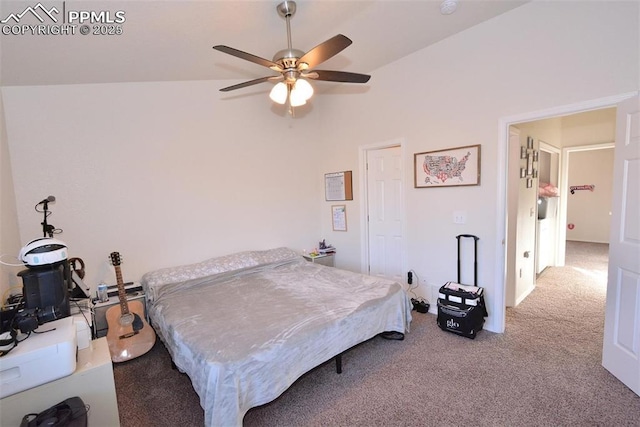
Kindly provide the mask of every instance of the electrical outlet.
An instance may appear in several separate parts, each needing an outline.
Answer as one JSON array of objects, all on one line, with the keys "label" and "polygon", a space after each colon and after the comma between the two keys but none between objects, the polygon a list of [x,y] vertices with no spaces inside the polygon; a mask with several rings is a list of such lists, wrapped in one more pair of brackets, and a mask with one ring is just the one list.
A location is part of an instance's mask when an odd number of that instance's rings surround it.
[{"label": "electrical outlet", "polygon": [[456,224],[465,224],[466,222],[466,212],[462,211],[454,211],[453,214],[453,222]]}]

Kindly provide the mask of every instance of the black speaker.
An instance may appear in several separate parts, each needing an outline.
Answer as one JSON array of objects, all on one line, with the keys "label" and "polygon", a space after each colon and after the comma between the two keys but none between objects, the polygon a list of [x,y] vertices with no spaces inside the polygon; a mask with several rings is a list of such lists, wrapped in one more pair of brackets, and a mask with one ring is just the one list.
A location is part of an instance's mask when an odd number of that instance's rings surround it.
[{"label": "black speaker", "polygon": [[70,311],[68,287],[70,272],[67,261],[60,262],[44,266],[33,267],[26,270],[22,270],[17,274],[23,279],[23,296],[25,305],[25,309],[48,310],[53,310],[56,314],[54,318],[47,320],[53,320],[66,317],[70,315]]}]

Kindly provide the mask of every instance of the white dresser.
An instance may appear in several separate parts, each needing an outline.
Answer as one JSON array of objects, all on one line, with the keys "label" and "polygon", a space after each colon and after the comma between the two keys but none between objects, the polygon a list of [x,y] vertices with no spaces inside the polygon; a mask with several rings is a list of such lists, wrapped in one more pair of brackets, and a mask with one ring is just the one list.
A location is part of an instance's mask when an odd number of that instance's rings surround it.
[{"label": "white dresser", "polygon": [[91,341],[89,347],[78,351],[78,357],[75,371],[70,375],[6,397],[0,400],[0,426],[19,426],[24,415],[43,411],[67,398],[77,396],[81,398],[85,404],[90,406],[88,421],[88,426],[120,426],[113,372],[113,368],[106,337]]}]

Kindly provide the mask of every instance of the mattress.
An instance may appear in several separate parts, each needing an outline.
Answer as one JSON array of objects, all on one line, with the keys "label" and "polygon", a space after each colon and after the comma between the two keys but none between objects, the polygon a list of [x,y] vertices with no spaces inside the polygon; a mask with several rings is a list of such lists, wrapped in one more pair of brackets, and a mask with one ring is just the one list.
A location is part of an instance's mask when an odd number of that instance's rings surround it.
[{"label": "mattress", "polygon": [[148,310],[151,322],[180,370],[188,374],[205,413],[205,424],[209,426],[242,425],[242,419],[250,408],[264,404],[276,398],[303,374],[350,348],[385,331],[408,332],[411,319],[411,303],[401,285],[391,281],[307,262],[298,254],[285,247],[270,250],[246,252],[208,260],[202,263],[148,273],[141,279],[148,296]]}]

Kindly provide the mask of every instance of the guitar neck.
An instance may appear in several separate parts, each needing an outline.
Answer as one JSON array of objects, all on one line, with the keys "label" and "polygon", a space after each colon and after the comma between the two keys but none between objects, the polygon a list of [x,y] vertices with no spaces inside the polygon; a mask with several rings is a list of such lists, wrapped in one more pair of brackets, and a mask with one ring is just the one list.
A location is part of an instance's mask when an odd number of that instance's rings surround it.
[{"label": "guitar neck", "polygon": [[114,266],[116,274],[118,290],[118,296],[122,314],[126,315],[130,313],[126,296],[125,288],[124,283],[122,277],[121,269],[119,265]]}]

